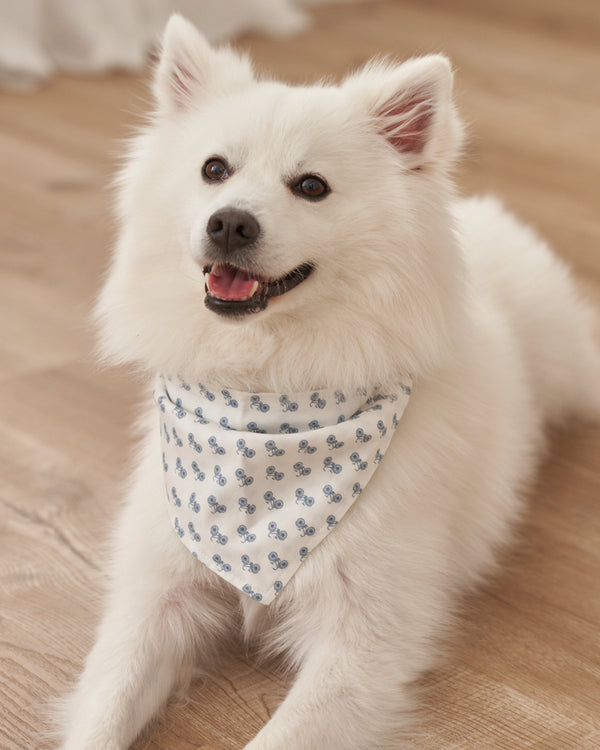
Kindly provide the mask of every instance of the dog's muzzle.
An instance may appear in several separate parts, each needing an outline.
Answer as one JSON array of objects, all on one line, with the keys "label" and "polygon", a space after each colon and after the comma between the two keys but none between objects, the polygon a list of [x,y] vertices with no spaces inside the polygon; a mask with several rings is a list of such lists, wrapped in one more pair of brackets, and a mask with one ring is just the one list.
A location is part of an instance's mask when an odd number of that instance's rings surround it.
[{"label": "dog's muzzle", "polygon": [[313,263],[303,263],[284,276],[277,278],[266,277],[252,268],[252,247],[262,234],[259,222],[251,213],[231,207],[227,207],[214,212],[207,222],[206,231],[210,244],[209,258],[214,259],[212,263],[205,264],[203,268],[205,279],[205,304],[211,310],[222,315],[233,317],[262,311],[266,308],[270,299],[281,296],[297,286],[311,274],[314,269]]}]

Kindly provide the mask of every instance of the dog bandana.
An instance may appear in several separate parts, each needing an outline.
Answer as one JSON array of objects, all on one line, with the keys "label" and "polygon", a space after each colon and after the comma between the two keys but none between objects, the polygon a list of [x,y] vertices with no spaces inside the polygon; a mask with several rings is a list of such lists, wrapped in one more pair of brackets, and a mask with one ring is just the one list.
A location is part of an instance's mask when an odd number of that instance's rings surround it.
[{"label": "dog bandana", "polygon": [[408,401],[411,386],[400,383],[397,392],[385,394],[360,390],[349,393],[331,390],[288,394],[251,393],[228,390],[211,390],[203,385],[192,386],[178,379],[158,376],[154,396],[159,408],[167,505],[173,527],[184,545],[204,564],[252,598],[268,605],[294,574],[308,554],[332,531],[362,492],[383,457]]}]

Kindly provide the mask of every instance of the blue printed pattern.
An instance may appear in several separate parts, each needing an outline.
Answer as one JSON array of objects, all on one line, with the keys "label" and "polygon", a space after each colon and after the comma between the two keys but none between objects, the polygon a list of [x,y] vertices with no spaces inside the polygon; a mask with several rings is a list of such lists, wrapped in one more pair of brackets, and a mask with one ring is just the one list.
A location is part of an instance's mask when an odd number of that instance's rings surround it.
[{"label": "blue printed pattern", "polygon": [[331,390],[283,394],[248,393],[189,384],[178,378],[157,377],[154,396],[159,409],[162,456],[168,510],[176,535],[201,562],[255,600],[268,605],[280,592],[309,554],[340,522],[349,508],[360,496],[383,457],[408,402],[411,386],[400,382],[397,392],[387,394],[347,393]]}]

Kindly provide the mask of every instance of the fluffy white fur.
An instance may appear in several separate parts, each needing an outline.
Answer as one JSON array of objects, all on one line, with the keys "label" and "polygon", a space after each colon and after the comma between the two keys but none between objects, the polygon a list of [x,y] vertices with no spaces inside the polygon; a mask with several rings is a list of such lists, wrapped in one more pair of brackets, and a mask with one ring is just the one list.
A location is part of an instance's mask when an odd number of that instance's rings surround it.
[{"label": "fluffy white fur", "polygon": [[[255,78],[248,62],[226,49],[214,50],[179,16],[169,22],[155,84],[157,109],[147,129],[134,141],[120,180],[120,239],[98,307],[104,355],[114,361],[134,363],[150,375],[162,370],[217,385],[271,392],[393,383],[398,373],[413,373],[414,393],[387,455],[361,499],[304,564],[276,601],[267,608],[241,595],[195,560],[174,534],[166,513],[156,414],[150,397],[138,465],[116,532],[106,613],[80,681],[70,701],[63,750],[125,750],[175,689],[196,668],[209,669],[224,638],[234,630],[291,659],[299,673],[288,697],[246,750],[364,750],[381,745],[409,725],[411,683],[436,661],[436,641],[450,620],[457,594],[489,572],[521,509],[520,491],[532,474],[543,443],[544,422],[599,410],[600,358],[593,342],[591,314],[578,298],[566,268],[536,235],[509,216],[493,198],[456,200],[449,174],[461,146],[461,128],[452,104],[450,67],[442,56],[425,57],[399,66],[375,62],[337,86],[294,87]],[[262,226],[259,263],[274,278],[309,260],[317,266],[313,276],[257,314],[228,321],[204,307],[205,229],[209,215],[225,205],[252,211]],[[319,203],[302,200],[288,189],[287,181],[309,171],[325,176],[332,193]],[[236,172],[222,184],[205,184],[199,175],[202,164],[215,153],[226,157]]]}]

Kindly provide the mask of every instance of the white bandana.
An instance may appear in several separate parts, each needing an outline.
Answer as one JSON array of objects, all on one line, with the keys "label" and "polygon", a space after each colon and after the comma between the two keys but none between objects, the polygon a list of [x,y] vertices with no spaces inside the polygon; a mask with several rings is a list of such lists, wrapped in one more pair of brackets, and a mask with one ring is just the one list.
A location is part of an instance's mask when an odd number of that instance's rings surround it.
[{"label": "white bandana", "polygon": [[157,378],[154,396],[160,410],[163,463],[168,508],[173,526],[184,545],[204,564],[252,598],[268,605],[289,581],[307,555],[336,526],[361,493],[383,457],[408,401],[411,386],[399,383],[397,393],[383,394],[375,392],[369,396],[364,389],[349,393],[331,390],[285,395],[216,390],[161,376]]}]

